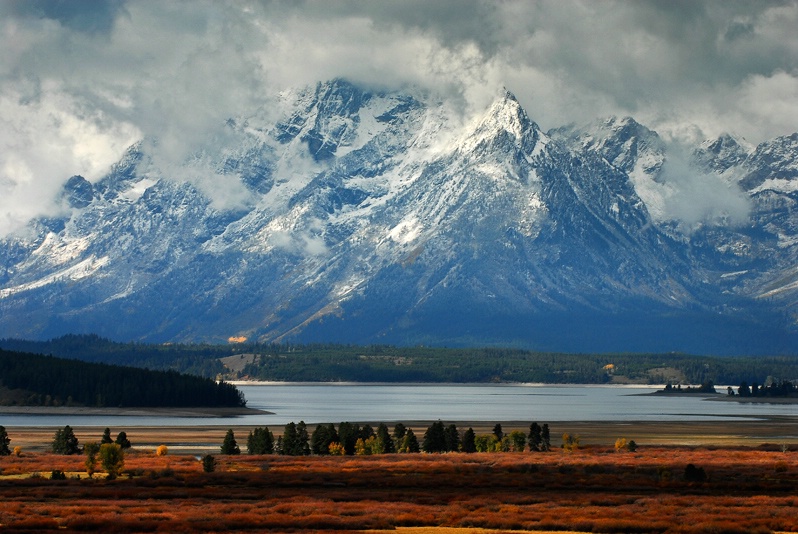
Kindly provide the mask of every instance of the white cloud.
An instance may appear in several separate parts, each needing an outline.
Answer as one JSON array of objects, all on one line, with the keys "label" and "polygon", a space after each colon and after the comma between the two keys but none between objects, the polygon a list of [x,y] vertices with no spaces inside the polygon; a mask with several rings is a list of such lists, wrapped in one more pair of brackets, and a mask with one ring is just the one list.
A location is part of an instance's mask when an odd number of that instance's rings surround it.
[{"label": "white cloud", "polygon": [[108,122],[100,110],[87,110],[84,102],[45,83],[42,96],[36,101],[21,102],[22,94],[9,91],[0,95],[0,205],[0,235],[19,228],[32,217],[55,213],[59,207],[57,195],[66,179],[75,174],[80,174],[91,180],[99,178],[111,164],[118,160],[120,154],[139,134],[132,125],[123,121]]},{"label": "white cloud", "polygon": [[690,231],[704,224],[740,225],[747,222],[751,209],[749,197],[737,186],[736,181],[723,179],[713,174],[704,174],[696,172],[688,163],[688,149],[672,145],[662,169],[663,179],[664,218],[677,220],[686,231]]},{"label": "white cloud", "polygon": [[[782,135],[793,133],[798,130],[798,70],[792,73],[777,71],[768,76],[754,75],[748,78],[737,88],[735,96],[738,104],[734,112],[726,117],[735,121],[727,125],[730,130],[736,126],[751,138],[758,139],[764,138],[775,134]],[[740,119],[734,120],[735,116]]]},{"label": "white cloud", "polygon": [[[414,85],[454,99],[464,116],[483,108],[502,85],[513,91],[530,114],[544,129],[610,114],[629,115],[672,138],[737,132],[753,143],[794,131],[798,122],[798,4],[794,2],[685,2],[555,1],[498,3],[486,0],[435,1],[407,0],[272,2],[249,1],[133,2],[114,1],[51,3],[0,1],[0,203],[0,236],[35,214],[48,210],[63,181],[75,173],[96,180],[135,137],[159,138],[153,161],[166,172],[173,172],[189,155],[218,143],[218,127],[226,118],[251,112],[280,89],[342,76],[378,88]],[[232,181],[213,200],[221,207],[248,200]],[[201,188],[219,178],[203,176],[193,179]]]}]

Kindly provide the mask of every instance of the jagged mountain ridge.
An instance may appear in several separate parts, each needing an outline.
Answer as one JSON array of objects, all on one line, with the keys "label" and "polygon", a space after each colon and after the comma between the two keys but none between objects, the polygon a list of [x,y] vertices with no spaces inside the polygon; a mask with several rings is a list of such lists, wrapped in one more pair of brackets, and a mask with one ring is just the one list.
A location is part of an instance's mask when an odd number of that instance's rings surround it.
[{"label": "jagged mountain ridge", "polygon": [[668,150],[656,133],[626,117],[542,132],[509,91],[501,94],[480,118],[464,126],[454,123],[443,104],[415,94],[369,92],[341,79],[281,95],[278,120],[266,109],[227,122],[235,142],[196,154],[182,169],[188,174],[215,173],[220,188],[229,183],[247,189],[248,200],[232,207],[221,205],[202,182],[172,179],[154,164],[145,141],[137,145],[97,184],[74,176],[64,187],[65,216],[33,221],[27,233],[6,238],[0,244],[0,337],[50,337],[69,332],[94,332],[117,339],[216,341],[239,335],[261,340],[326,340],[363,343],[514,344],[558,350],[686,350],[706,352],[791,351],[795,347],[790,315],[795,310],[796,250],[791,138],[778,138],[753,150],[729,137],[694,148],[693,163],[698,172],[713,173],[747,193],[752,205],[750,225],[707,224],[686,233],[667,217],[666,202],[672,188],[663,172]]}]

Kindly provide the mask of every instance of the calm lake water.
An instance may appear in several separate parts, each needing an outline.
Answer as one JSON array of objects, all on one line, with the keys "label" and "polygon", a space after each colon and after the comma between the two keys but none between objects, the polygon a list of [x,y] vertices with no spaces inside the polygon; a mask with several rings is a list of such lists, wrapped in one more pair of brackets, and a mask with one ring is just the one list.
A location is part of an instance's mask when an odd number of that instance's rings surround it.
[{"label": "calm lake water", "polygon": [[655,420],[660,421],[711,420],[737,418],[758,418],[773,415],[798,416],[798,405],[748,404],[707,400],[700,397],[669,397],[645,395],[658,389],[649,387],[441,384],[271,384],[239,386],[247,398],[249,407],[274,412],[270,414],[212,418],[120,416],[60,416],[0,415],[0,424],[7,427],[22,426],[148,426],[189,426],[213,424],[233,427],[246,425],[279,426],[302,420],[309,424],[324,422],[337,422],[458,421],[490,422],[507,421],[614,421]]}]

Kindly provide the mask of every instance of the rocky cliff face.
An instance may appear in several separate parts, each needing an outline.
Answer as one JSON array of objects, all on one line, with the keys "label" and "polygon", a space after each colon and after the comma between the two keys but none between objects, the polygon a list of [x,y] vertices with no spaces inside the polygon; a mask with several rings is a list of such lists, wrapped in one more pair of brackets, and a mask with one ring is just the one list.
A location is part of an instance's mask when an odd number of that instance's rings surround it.
[{"label": "rocky cliff face", "polygon": [[[464,126],[450,120],[445,105],[414,94],[367,92],[341,79],[281,95],[277,120],[272,108],[228,121],[228,143],[196,154],[174,176],[155,165],[146,141],[133,147],[102,181],[92,184],[78,176],[68,180],[63,193],[64,214],[60,217],[32,221],[27,231],[0,241],[0,337],[45,338],[69,332],[92,332],[117,339],[221,341],[235,335],[260,340],[340,341],[363,343],[512,344],[558,350],[676,350],[723,353],[795,351],[794,317],[798,287],[796,219],[798,134],[752,148],[728,136],[694,147],[684,167],[746,205],[744,216],[719,213],[687,226],[674,215],[682,184],[672,179],[673,158],[659,135],[629,118],[600,120],[586,126],[541,131],[510,93],[502,92],[482,116]],[[235,203],[218,201],[228,189],[246,191],[245,199]]]}]

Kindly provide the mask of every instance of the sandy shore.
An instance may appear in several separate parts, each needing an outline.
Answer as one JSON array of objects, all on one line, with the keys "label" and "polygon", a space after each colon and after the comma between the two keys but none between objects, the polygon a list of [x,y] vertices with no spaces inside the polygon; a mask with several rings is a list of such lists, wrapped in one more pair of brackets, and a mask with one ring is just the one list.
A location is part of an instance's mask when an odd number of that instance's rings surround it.
[{"label": "sandy shore", "polygon": [[[790,449],[798,450],[798,415],[794,417],[775,417],[753,420],[661,422],[657,421],[549,422],[553,447],[559,447],[563,433],[578,435],[583,445],[613,446],[617,437],[633,440],[639,445],[722,446],[743,446],[756,447],[765,444],[776,446],[787,445]],[[121,428],[111,428],[113,436],[124,429],[136,450],[154,450],[158,445],[165,444],[175,453],[198,454],[218,451],[229,426],[215,425],[209,420],[207,424],[185,427],[141,426]],[[21,446],[23,450],[42,452],[48,450],[55,430],[51,427],[7,427],[12,447]],[[98,441],[102,435],[103,428],[73,426],[80,443]],[[466,422],[455,423],[461,431],[472,426],[477,433],[491,433],[494,423]],[[246,439],[253,426],[232,426],[239,445],[245,451]],[[528,433],[529,422],[507,421],[501,423],[505,434],[517,429]],[[430,422],[404,422],[421,439]],[[271,431],[277,436],[282,432],[282,427],[271,427]],[[310,425],[311,433],[316,425]],[[377,422],[371,424],[376,428]]]}]

